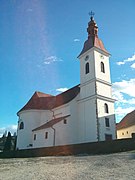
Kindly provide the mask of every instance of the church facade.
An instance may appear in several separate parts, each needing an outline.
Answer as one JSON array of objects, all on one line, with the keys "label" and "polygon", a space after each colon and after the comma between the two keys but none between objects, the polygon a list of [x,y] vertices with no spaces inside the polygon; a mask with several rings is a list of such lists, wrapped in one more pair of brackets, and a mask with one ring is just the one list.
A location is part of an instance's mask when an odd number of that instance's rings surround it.
[{"label": "church facade", "polygon": [[24,149],[46,147],[74,144],[90,142],[95,142],[116,139],[115,115],[114,112],[114,100],[112,97],[112,87],[110,75],[109,57],[110,55],[105,48],[102,42],[98,36],[98,28],[96,23],[92,15],[90,21],[88,24],[87,33],[88,31],[88,38],[85,42],[82,51],[78,57],[80,62],[80,84],[60,94],[55,96],[39,92],[36,91],[28,102],[17,114],[19,118],[18,122],[17,139],[17,149]]}]

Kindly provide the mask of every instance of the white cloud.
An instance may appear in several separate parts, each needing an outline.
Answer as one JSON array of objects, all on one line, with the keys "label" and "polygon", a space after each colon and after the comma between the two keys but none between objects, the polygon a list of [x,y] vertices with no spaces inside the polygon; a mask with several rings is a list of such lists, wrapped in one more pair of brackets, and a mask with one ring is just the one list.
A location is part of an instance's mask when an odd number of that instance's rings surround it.
[{"label": "white cloud", "polygon": [[123,61],[119,62],[116,62],[117,65],[121,65],[125,64],[125,62],[121,62]]},{"label": "white cloud", "polygon": [[51,62],[44,61],[46,62],[43,63],[47,65],[51,63]]},{"label": "white cloud", "polygon": [[79,42],[81,40],[77,38],[73,40],[75,41],[73,42]]},{"label": "white cloud", "polygon": [[117,82],[113,83],[113,89],[114,97],[116,95],[117,97],[118,93],[124,93],[131,97],[135,97],[135,78],[133,79],[128,80],[130,81],[124,80],[120,81],[122,82]]},{"label": "white cloud", "polygon": [[133,107],[129,107],[125,108],[121,107],[117,107],[116,109],[115,107],[115,113],[117,122],[121,121],[123,118],[125,116],[129,113],[133,111],[135,108]]},{"label": "white cloud", "polygon": [[59,92],[64,92],[68,90],[68,88],[64,87],[66,88],[59,88],[55,90]]},{"label": "white cloud", "polygon": [[131,66],[131,68],[135,69],[135,64],[134,62]]},{"label": "white cloud", "polygon": [[123,107],[118,107],[115,109],[115,113],[121,115],[125,114],[125,115],[134,110],[134,107],[122,108]]},{"label": "white cloud", "polygon": [[0,128],[0,138],[5,132],[5,131],[9,132],[10,131],[12,135],[17,131],[17,125],[8,125],[10,126]]},{"label": "white cloud", "polygon": [[47,57],[44,61],[43,64],[48,65],[54,62],[59,62],[64,61],[62,59],[55,56],[51,56]]},{"label": "white cloud", "polygon": [[133,55],[131,56],[133,57],[130,57],[122,61],[117,62],[116,64],[118,65],[122,65],[128,62],[130,62],[135,61],[135,54]]},{"label": "white cloud", "polygon": [[123,80],[121,82],[117,82],[113,83],[113,88],[112,90],[113,94],[113,98],[117,100],[115,104],[115,109],[116,117],[117,121],[119,121],[128,113],[134,110],[135,108],[135,79],[130,79],[129,81]]}]

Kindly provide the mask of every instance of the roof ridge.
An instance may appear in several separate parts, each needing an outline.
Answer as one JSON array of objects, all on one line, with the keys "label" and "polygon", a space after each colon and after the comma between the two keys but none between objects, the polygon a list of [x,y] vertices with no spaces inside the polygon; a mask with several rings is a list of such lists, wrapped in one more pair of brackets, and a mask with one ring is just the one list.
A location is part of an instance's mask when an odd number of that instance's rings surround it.
[{"label": "roof ridge", "polygon": [[65,93],[66,93],[71,90],[77,87],[79,87],[80,84],[77,85],[72,87],[61,93],[55,96],[56,97]]},{"label": "roof ridge", "polygon": [[36,109],[37,110],[47,110],[51,108],[55,108],[60,106],[64,104],[66,104],[71,101],[71,100],[77,96],[80,91],[80,89],[79,85],[77,85],[73,87],[62,93],[58,95],[54,96],[36,91],[33,95],[25,105],[25,106],[18,111],[17,114],[17,116],[20,111]]},{"label": "roof ridge", "polygon": [[[36,92],[33,94],[34,97],[35,93],[38,97],[52,97],[53,95],[42,92],[38,91],[34,91]],[[42,96],[42,95],[43,95],[44,96]]]},{"label": "roof ridge", "polygon": [[64,116],[58,117],[54,119],[52,119],[47,122],[46,122],[42,125],[41,125],[38,127],[32,130],[33,131],[35,131],[47,128],[51,127],[55,124],[56,124],[62,120],[69,117],[70,116],[72,115],[66,115]]},{"label": "roof ridge", "polygon": [[121,121],[115,126],[117,126],[117,130],[128,127],[135,124],[135,110],[132,111],[125,115]]}]

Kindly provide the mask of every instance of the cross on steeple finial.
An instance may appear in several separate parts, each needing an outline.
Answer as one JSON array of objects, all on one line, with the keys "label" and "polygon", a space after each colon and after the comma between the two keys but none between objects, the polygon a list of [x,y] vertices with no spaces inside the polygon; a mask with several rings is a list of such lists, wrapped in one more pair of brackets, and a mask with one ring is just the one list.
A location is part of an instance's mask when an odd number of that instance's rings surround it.
[{"label": "cross on steeple finial", "polygon": [[93,18],[95,14],[92,10],[91,12],[89,12],[90,19],[93,20]]}]

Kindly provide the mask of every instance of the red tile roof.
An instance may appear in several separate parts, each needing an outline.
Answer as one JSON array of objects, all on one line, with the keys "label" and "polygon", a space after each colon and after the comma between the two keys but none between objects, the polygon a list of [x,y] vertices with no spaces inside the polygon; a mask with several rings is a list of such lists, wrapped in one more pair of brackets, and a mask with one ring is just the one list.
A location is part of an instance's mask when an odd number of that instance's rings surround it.
[{"label": "red tile roof", "polygon": [[53,119],[46,123],[37,128],[36,128],[31,131],[35,131],[48,128],[52,127],[53,125],[65,119],[71,115],[67,115],[65,116]]},{"label": "red tile roof", "polygon": [[41,92],[36,91],[35,94],[37,97],[52,97],[52,95],[43,93]]},{"label": "red tile roof", "polygon": [[77,96],[80,91],[80,89],[79,85],[76,86],[56,96],[54,96],[47,94],[39,92],[35,92],[33,96],[31,98],[23,108],[19,110],[17,114],[22,111],[26,110],[30,110],[34,109],[39,110],[47,110],[60,106],[69,102]]},{"label": "red tile roof", "polygon": [[100,49],[106,53],[109,54],[105,48],[102,41],[96,36],[90,36],[85,42],[82,50],[78,57],[93,47],[96,47]]},{"label": "red tile roof", "polygon": [[118,130],[129,127],[133,125],[135,125],[135,110],[131,112],[126,115],[116,126],[117,130]]}]

